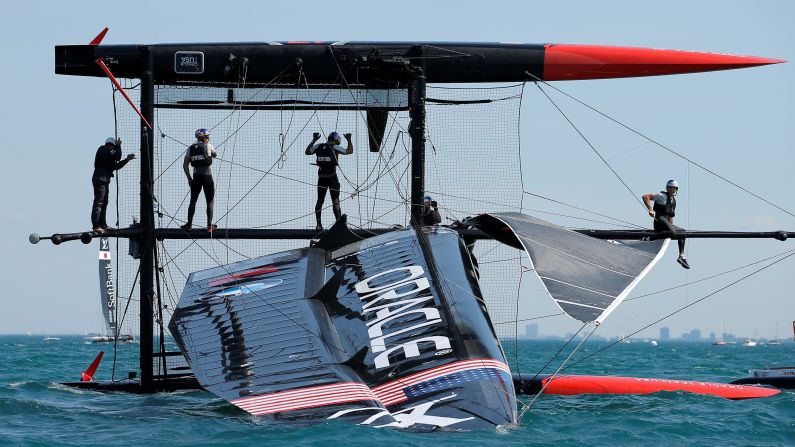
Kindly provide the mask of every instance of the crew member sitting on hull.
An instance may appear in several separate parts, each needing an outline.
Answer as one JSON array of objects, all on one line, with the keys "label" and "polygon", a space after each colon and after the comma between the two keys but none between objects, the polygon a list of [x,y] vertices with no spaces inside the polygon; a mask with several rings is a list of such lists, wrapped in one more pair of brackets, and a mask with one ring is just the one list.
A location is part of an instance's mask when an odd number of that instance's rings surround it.
[{"label": "crew member sitting on hull", "polygon": [[98,233],[104,233],[107,229],[113,229],[106,224],[106,211],[108,203],[109,189],[110,180],[114,175],[114,171],[118,170],[125,166],[129,161],[135,158],[135,154],[128,154],[126,158],[122,160],[121,139],[110,137],[105,140],[105,144],[97,149],[95,157],[92,179],[94,198],[92,206],[91,216],[92,230]]},{"label": "crew member sitting on hull", "polygon": [[430,195],[424,196],[421,214],[421,221],[422,225],[426,226],[430,226],[440,224],[442,220],[440,214],[438,210],[438,205],[436,201],[434,201]]},{"label": "crew member sitting on hull", "polygon": [[[654,194],[649,193],[642,196],[643,201],[648,209],[648,213],[654,220],[654,230],[658,232],[667,232],[675,233],[683,228],[673,225],[676,206],[676,196],[678,192],[678,185],[677,181],[672,179],[667,182],[665,191]],[[678,239],[679,255],[677,261],[684,269],[691,269],[684,256],[685,246],[685,239]]]},{"label": "crew member sitting on hull", "polygon": [[[206,201],[207,225],[207,231],[211,232],[217,227],[213,223],[213,204],[215,188],[211,170],[212,159],[218,156],[215,149],[209,142],[210,135],[207,129],[202,128],[195,131],[196,142],[187,149],[183,163],[183,169],[188,180],[191,195],[188,210],[187,223],[180,227],[185,230],[191,229],[197,201],[200,193],[203,188]],[[193,167],[193,178],[190,173],[189,165]]]},{"label": "crew member sitting on hull", "polygon": [[348,155],[353,153],[353,146],[350,132],[344,135],[347,142],[347,148],[343,149],[341,145],[341,138],[338,132],[333,132],[329,135],[326,143],[316,143],[320,138],[320,133],[314,133],[312,142],[306,148],[305,155],[316,155],[316,163],[318,167],[317,200],[315,208],[316,222],[316,230],[323,230],[321,215],[327,189],[329,190],[332,200],[334,216],[337,221],[342,216],[339,198],[340,194],[340,183],[337,176],[336,171],[339,155]]}]

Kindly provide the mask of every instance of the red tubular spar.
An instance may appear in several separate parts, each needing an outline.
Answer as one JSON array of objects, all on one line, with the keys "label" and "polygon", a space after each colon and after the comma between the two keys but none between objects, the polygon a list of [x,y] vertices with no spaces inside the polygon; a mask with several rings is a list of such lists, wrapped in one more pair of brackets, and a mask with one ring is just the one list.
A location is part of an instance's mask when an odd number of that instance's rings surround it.
[{"label": "red tubular spar", "polygon": [[122,94],[123,96],[136,112],[144,123],[149,129],[153,129],[152,125],[148,121],[141,112],[119,83],[118,81],[101,58],[97,58],[95,62],[102,70],[115,86]]}]

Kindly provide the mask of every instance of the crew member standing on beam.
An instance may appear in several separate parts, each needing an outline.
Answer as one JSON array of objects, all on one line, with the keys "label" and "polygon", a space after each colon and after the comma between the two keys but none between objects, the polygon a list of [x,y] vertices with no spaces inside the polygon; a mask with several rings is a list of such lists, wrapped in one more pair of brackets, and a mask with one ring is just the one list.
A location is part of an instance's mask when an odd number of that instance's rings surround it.
[{"label": "crew member standing on beam", "polygon": [[[202,128],[195,131],[196,142],[187,149],[183,163],[183,169],[188,180],[191,195],[188,210],[187,223],[180,227],[184,230],[191,230],[197,201],[199,194],[203,189],[206,202],[207,224],[207,231],[211,232],[217,227],[213,223],[213,208],[215,188],[210,166],[217,155],[214,147],[209,142],[210,135],[207,129]],[[189,165],[193,167],[193,178],[190,173]]]},{"label": "crew member standing on beam", "polygon": [[105,144],[98,148],[95,156],[94,169],[92,177],[92,182],[94,194],[94,198],[92,206],[91,219],[93,232],[104,233],[107,229],[113,229],[106,224],[106,212],[108,201],[110,180],[114,175],[114,171],[118,170],[125,166],[129,161],[135,158],[135,154],[128,154],[126,158],[122,160],[121,139],[110,137],[105,140]]},{"label": "crew member standing on beam", "polygon": [[340,133],[333,132],[329,135],[326,143],[316,143],[320,138],[320,133],[314,133],[312,142],[306,148],[305,155],[316,155],[316,163],[319,169],[318,174],[317,192],[318,196],[315,208],[316,222],[316,230],[323,230],[321,215],[327,189],[330,191],[335,219],[338,220],[342,216],[339,197],[340,193],[340,184],[336,172],[339,155],[349,155],[353,153],[353,146],[350,132],[344,135],[347,142],[347,148],[342,149]]},{"label": "crew member standing on beam", "polygon": [[[658,232],[669,232],[674,234],[683,228],[673,225],[676,206],[676,196],[678,192],[678,182],[672,179],[667,182],[665,191],[654,194],[649,193],[641,196],[648,210],[648,214],[654,219],[654,230]],[[684,269],[691,269],[684,256],[685,246],[685,239],[678,239],[679,254],[677,261]]]}]

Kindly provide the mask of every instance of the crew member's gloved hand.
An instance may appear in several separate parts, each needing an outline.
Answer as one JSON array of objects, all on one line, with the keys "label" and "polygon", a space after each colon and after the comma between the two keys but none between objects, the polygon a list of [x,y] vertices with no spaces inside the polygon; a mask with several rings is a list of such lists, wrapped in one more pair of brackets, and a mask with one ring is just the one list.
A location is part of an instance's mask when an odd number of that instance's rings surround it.
[{"label": "crew member's gloved hand", "polygon": [[438,208],[438,203],[436,201],[432,201],[431,204],[433,208]]},{"label": "crew member's gloved hand", "polygon": [[316,141],[320,139],[320,133],[315,132],[314,134],[313,132],[313,141]]},{"label": "crew member's gloved hand", "polygon": [[190,188],[192,185],[193,178],[192,180],[192,178],[188,178],[188,184]]},{"label": "crew member's gloved hand", "polygon": [[345,133],[344,136],[346,139],[346,140],[350,141],[352,136],[352,134],[350,133]]},{"label": "crew member's gloved hand", "polygon": [[117,146],[120,146],[122,142],[123,141],[119,138],[117,138],[115,142],[116,147]]},{"label": "crew member's gloved hand", "polygon": [[135,158],[135,154],[129,153],[131,154],[128,154],[126,158],[128,161],[133,159]]},{"label": "crew member's gloved hand", "polygon": [[655,215],[655,211],[653,210],[649,210],[648,213],[650,217],[654,218],[656,217]]},{"label": "crew member's gloved hand", "polygon": [[211,158],[217,158],[217,152],[213,152],[211,156],[213,157]]}]

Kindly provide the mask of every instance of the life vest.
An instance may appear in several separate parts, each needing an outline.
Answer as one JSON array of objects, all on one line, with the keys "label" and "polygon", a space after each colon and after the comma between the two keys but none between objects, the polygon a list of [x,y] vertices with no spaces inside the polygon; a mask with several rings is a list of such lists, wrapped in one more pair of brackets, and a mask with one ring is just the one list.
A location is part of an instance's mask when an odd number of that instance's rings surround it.
[{"label": "life vest", "polygon": [[655,211],[655,215],[659,217],[675,217],[676,200],[674,195],[670,195],[665,190],[660,193],[665,195],[667,199],[665,204],[660,204],[655,201],[654,203],[653,210]]},{"label": "life vest", "polygon": [[319,168],[319,176],[324,177],[329,177],[336,174],[336,166],[338,165],[337,154],[333,147],[327,143],[322,143],[315,149],[316,163]]},{"label": "life vest", "polygon": [[207,155],[207,145],[201,142],[197,142],[190,146],[189,151],[189,159],[191,166],[196,167],[204,167],[212,165],[212,157]]}]

